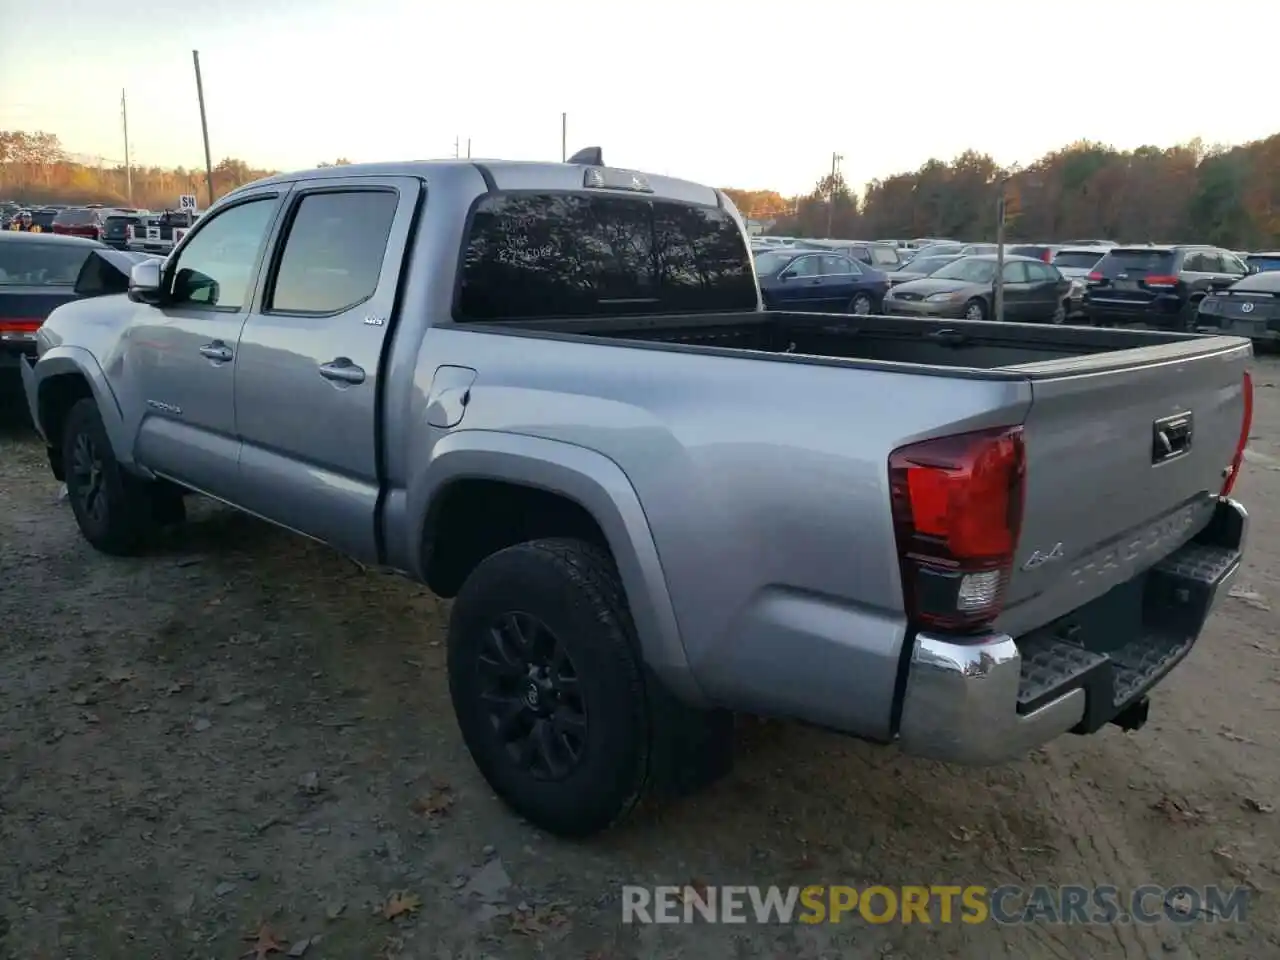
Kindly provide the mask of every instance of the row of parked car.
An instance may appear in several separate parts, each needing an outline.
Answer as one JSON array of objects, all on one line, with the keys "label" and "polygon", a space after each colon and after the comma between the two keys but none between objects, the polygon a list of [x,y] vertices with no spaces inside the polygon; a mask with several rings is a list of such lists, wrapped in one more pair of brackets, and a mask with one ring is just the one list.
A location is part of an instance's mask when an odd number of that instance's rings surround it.
[{"label": "row of parked car", "polygon": [[0,203],[0,229],[13,232],[50,233],[97,240],[117,249],[165,254],[192,224],[197,214],[171,210],[158,212],[128,207],[113,207],[100,204],[77,206],[59,204],[42,207],[24,207],[12,202]]},{"label": "row of parked car", "polygon": [[[1005,245],[1002,290],[1004,320],[1025,322],[1082,323],[1102,326],[1141,325],[1163,329],[1228,331],[1264,342],[1280,338],[1280,252],[1239,252],[1202,244],[1158,244],[1122,245],[1110,240],[1083,240],[1060,244],[1034,243]],[[857,241],[758,236],[751,241],[765,304],[793,309],[983,320],[994,317],[998,245],[929,239],[910,241]]]}]

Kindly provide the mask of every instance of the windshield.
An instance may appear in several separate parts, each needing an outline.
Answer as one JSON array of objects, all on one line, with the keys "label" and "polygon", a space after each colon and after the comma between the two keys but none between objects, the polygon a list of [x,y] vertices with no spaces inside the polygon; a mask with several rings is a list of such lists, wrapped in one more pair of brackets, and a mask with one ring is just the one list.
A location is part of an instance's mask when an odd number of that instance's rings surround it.
[{"label": "windshield", "polygon": [[87,225],[96,222],[98,215],[97,210],[87,209],[72,209],[59,212],[56,216],[54,222],[60,225]]},{"label": "windshield", "polygon": [[993,260],[970,258],[962,258],[942,267],[931,275],[930,279],[948,279],[974,283],[992,282],[995,276],[996,264]]},{"label": "windshield", "polygon": [[1267,272],[1280,270],[1280,257],[1258,256],[1251,256],[1247,258],[1248,265],[1255,266],[1260,271]]},{"label": "windshield", "polygon": [[914,258],[903,270],[912,273],[924,275],[930,275],[944,266],[955,261],[955,256],[927,256]]},{"label": "windshield", "polygon": [[7,242],[0,245],[0,286],[28,285],[43,286],[73,286],[83,264],[93,249],[91,245],[31,242]]},{"label": "windshield", "polygon": [[1065,251],[1057,254],[1053,260],[1053,265],[1060,268],[1091,268],[1096,265],[1103,255],[1102,251],[1095,252],[1091,251]]},{"label": "windshield", "polygon": [[1248,292],[1262,292],[1274,294],[1280,294],[1280,272],[1272,270],[1244,277],[1229,288],[1233,291]]},{"label": "windshield", "polygon": [[773,251],[765,251],[755,255],[755,263],[757,275],[764,276],[771,276],[779,272],[795,258],[794,254],[784,253]]},{"label": "windshield", "polygon": [[1174,264],[1173,252],[1166,249],[1135,249],[1114,249],[1109,252],[1095,265],[1095,269],[1108,278],[1114,279],[1121,273],[1140,271],[1147,274],[1172,272]]}]

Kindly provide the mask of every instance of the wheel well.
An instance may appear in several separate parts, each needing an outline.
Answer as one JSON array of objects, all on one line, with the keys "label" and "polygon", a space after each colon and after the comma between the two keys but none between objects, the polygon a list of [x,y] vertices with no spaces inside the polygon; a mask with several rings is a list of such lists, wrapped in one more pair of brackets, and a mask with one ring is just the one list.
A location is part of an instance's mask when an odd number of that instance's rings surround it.
[{"label": "wheel well", "polygon": [[483,559],[500,550],[518,543],[549,537],[570,537],[580,539],[608,550],[609,546],[601,528],[589,511],[570,498],[549,491],[512,482],[470,478],[453,481],[437,495],[430,509],[423,535],[423,552],[426,584],[436,595],[447,598],[455,596],[471,572]]},{"label": "wheel well", "polygon": [[50,450],[50,464],[56,479],[65,480],[62,458],[62,435],[67,415],[77,401],[94,396],[87,381],[81,374],[69,373],[51,377],[41,383],[38,396],[38,408],[40,424],[47,439]]}]

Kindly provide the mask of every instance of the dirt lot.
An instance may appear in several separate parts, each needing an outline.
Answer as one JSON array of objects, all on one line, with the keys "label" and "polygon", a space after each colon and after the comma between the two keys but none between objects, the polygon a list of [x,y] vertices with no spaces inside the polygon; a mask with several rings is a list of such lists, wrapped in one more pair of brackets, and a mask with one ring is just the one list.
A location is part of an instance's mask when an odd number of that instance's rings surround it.
[{"label": "dirt lot", "polygon": [[[378,958],[852,958],[1263,958],[1280,956],[1280,705],[1280,651],[1274,610],[1280,600],[1280,361],[1257,365],[1257,410],[1249,464],[1239,491],[1254,516],[1244,595],[1224,602],[1191,658],[1160,688],[1146,729],[1067,739],[1006,768],[973,771],[902,758],[896,752],[785,724],[744,723],[735,775],[691,801],[647,811],[606,838],[576,846],[541,836],[501,808],[468,760],[448,707],[441,640],[449,608],[412,584],[356,568],[322,548],[207,504],[193,511],[194,521],[146,559],[119,562],[85,546],[31,435],[12,426],[0,436],[0,958],[233,958],[237,957]],[[959,926],[623,926],[620,885],[693,882],[717,883],[970,883],[1251,884],[1250,921],[1149,927]],[[253,937],[266,924],[281,953]]]}]

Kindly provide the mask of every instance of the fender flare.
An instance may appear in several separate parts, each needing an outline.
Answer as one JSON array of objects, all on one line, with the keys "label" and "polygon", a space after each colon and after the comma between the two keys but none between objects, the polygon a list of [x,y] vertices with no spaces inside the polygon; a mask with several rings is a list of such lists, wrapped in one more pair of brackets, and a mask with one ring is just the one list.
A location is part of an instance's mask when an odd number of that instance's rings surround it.
[{"label": "fender flare", "polygon": [[425,576],[422,538],[432,502],[450,483],[462,479],[498,480],[534,487],[568,498],[584,508],[599,523],[615,559],[646,663],[672,692],[691,705],[705,705],[707,700],[692,677],[657,547],[636,490],[617,463],[597,452],[563,441],[495,431],[463,430],[446,435],[433,446],[430,460],[409,492],[407,503],[408,530],[415,539],[412,549],[414,572],[420,580]]},{"label": "fender flare", "polygon": [[[132,465],[132,448],[125,435],[124,417],[119,402],[96,357],[84,348],[59,344],[42,355],[31,370],[32,383],[27,387],[35,415],[39,413],[39,394],[45,383],[55,377],[70,374],[80,375],[87,383],[97,406],[117,460],[123,464]],[[37,419],[37,428],[47,443],[51,425],[42,423]]]}]

